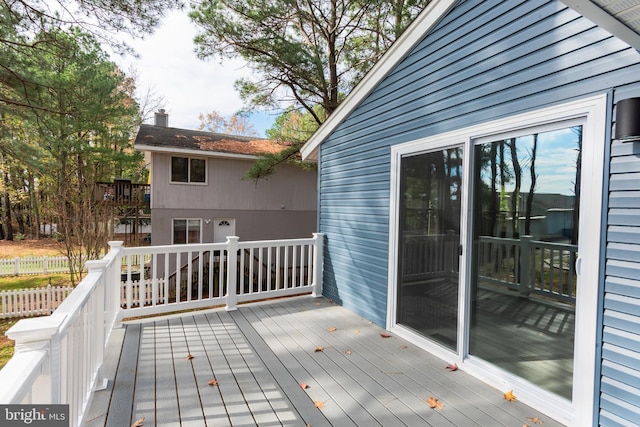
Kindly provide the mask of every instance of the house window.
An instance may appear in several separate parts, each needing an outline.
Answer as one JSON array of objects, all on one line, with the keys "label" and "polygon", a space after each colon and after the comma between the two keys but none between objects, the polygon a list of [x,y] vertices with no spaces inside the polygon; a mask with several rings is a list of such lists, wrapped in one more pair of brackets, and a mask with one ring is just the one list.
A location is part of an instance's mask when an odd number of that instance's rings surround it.
[{"label": "house window", "polygon": [[178,157],[171,156],[171,182],[186,183],[206,183],[206,160],[198,158]]},{"label": "house window", "polygon": [[174,219],[172,224],[173,234],[173,244],[184,244],[201,243],[201,219]]}]

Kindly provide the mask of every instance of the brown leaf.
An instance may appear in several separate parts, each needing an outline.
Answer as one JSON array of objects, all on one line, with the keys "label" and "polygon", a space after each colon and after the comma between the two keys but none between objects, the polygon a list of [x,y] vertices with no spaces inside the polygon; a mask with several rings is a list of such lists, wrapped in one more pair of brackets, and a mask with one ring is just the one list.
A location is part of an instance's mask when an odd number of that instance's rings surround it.
[{"label": "brown leaf", "polygon": [[334,332],[338,329],[335,327],[330,327],[326,329],[328,330],[326,331],[330,332]]},{"label": "brown leaf", "polygon": [[348,355],[351,355],[352,354],[352,350],[349,349],[344,352],[344,353]]},{"label": "brown leaf", "polygon": [[299,384],[302,389],[306,389],[309,388],[309,385],[305,383],[301,383]]},{"label": "brown leaf", "polygon": [[401,346],[400,347],[401,350],[405,350],[409,347],[407,345],[403,345]]},{"label": "brown leaf", "polygon": [[532,423],[541,425],[544,424],[542,420],[538,417],[527,417],[527,420]]},{"label": "brown leaf", "polygon": [[383,338],[387,338],[391,337],[391,334],[387,333],[380,333],[380,336]]},{"label": "brown leaf", "polygon": [[517,399],[515,395],[514,395],[512,390],[507,392],[506,391],[503,396],[505,400],[510,401],[514,401]]},{"label": "brown leaf", "polygon": [[354,332],[355,334],[359,334],[360,332],[360,330],[355,330]]},{"label": "brown leaf", "polygon": [[429,404],[430,408],[434,409],[438,409],[442,410],[443,406],[444,405],[433,396],[430,396],[429,399],[424,400]]},{"label": "brown leaf", "polygon": [[324,349],[324,347],[322,346],[317,346],[314,351],[315,352],[322,352]]},{"label": "brown leaf", "polygon": [[186,356],[186,360],[188,361],[193,359],[194,357],[193,355],[189,354]]},{"label": "brown leaf", "polygon": [[447,369],[453,372],[454,371],[458,370],[458,367],[456,363],[448,365],[447,364],[446,369]]},{"label": "brown leaf", "polygon": [[208,381],[207,384],[211,386],[217,386],[218,384],[218,380],[216,379],[212,379]]},{"label": "brown leaf", "polygon": [[314,401],[314,406],[319,409],[323,409],[325,405],[324,402],[320,401]]},{"label": "brown leaf", "polygon": [[132,427],[139,427],[143,426],[143,423],[145,418],[143,417],[141,417],[141,418],[135,421],[131,426]]}]

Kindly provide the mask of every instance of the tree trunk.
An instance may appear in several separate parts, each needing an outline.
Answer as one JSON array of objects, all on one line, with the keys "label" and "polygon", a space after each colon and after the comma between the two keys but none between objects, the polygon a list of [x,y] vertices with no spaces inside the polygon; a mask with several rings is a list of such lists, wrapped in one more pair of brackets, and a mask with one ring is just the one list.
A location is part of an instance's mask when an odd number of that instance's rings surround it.
[{"label": "tree trunk", "polygon": [[511,203],[512,229],[512,238],[518,238],[519,234],[519,202],[521,187],[521,168],[517,156],[516,139],[512,137],[508,142],[511,154],[511,158],[514,171],[515,185],[514,191],[512,192]]},{"label": "tree trunk", "polygon": [[3,233],[6,240],[12,241],[14,236],[13,235],[12,223],[11,208],[10,196],[8,191],[9,185],[9,176],[6,167],[6,160],[4,156],[0,153],[0,162],[2,165],[2,173],[3,185],[4,191],[2,195],[2,206],[3,228]]},{"label": "tree trunk", "polygon": [[536,158],[537,154],[537,150],[538,134],[534,134],[534,138],[531,156],[530,173],[531,183],[527,197],[526,202],[526,206],[524,230],[525,235],[531,235],[530,227],[531,223],[532,207],[537,177],[535,169]]},{"label": "tree trunk", "polygon": [[30,172],[28,178],[29,192],[30,214],[32,219],[31,224],[32,234],[38,241],[40,238],[40,225],[39,208],[37,199],[36,194],[35,179],[33,173]]}]

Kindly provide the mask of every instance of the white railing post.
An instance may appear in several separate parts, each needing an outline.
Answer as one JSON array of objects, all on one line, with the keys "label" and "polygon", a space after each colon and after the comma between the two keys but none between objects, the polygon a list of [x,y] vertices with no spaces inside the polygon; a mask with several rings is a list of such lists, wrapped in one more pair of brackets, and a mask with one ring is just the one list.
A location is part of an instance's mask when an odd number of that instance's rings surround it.
[{"label": "white railing post", "polygon": [[122,313],[121,306],[121,271],[123,251],[123,241],[109,241],[110,251],[108,255],[113,257],[112,258],[105,274],[105,294],[106,308],[105,306],[107,324],[105,324],[105,330],[110,333],[111,329],[121,320]]},{"label": "white railing post", "polygon": [[14,260],[14,273],[17,277],[20,273],[20,259],[19,257],[15,257]]},{"label": "white railing post", "polygon": [[531,241],[533,240],[533,236],[529,235],[525,235],[520,237],[520,295],[523,297],[529,297],[532,289],[532,283],[530,262],[531,258]]},{"label": "white railing post", "polygon": [[226,311],[233,311],[237,309],[236,305],[237,295],[237,283],[238,263],[237,254],[239,237],[235,236],[227,236],[227,281],[226,304]]},{"label": "white railing post", "polygon": [[[95,360],[99,363],[96,374],[94,390],[101,390],[105,389],[107,385],[107,381],[104,377],[104,372],[103,365],[104,361],[105,339],[106,334],[105,327],[105,314],[107,302],[104,297],[99,299],[98,304],[102,306],[93,313],[95,328],[88,333],[95,334],[95,342],[99,344],[94,348],[85,350],[94,353]],[[106,294],[106,288],[108,284],[106,281],[106,269],[108,262],[105,260],[89,260],[85,264],[88,274],[96,273],[100,275],[104,287],[103,296]]]},{"label": "white railing post", "polygon": [[323,255],[324,233],[313,233],[314,247],[313,263],[312,288],[312,297],[321,297],[323,292]]},{"label": "white railing post", "polygon": [[[31,402],[35,404],[61,404],[61,364],[60,345],[58,333],[59,328],[66,316],[58,316],[54,314],[50,316],[26,319],[20,320],[5,333],[9,338],[15,341],[15,353],[13,357],[20,357],[20,354],[37,351],[47,352],[41,374],[31,388]],[[22,395],[25,391],[14,390]]]}]

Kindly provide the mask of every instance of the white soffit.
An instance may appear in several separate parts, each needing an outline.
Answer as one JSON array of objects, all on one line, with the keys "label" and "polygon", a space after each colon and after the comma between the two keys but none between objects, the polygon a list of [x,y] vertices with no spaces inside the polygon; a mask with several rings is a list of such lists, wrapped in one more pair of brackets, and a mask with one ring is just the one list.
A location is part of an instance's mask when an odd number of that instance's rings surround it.
[{"label": "white soffit", "polygon": [[640,0],[562,0],[562,2],[634,48],[640,51]]}]

